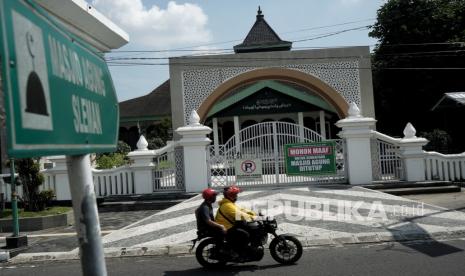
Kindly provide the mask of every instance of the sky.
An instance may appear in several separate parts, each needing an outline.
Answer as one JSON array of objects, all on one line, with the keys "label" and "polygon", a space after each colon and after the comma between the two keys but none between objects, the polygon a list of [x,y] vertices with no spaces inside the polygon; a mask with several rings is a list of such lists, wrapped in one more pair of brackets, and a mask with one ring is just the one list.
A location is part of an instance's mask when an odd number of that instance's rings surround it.
[{"label": "sky", "polygon": [[[241,44],[255,21],[259,5],[266,20],[282,40],[293,41],[293,50],[324,47],[359,46],[374,46],[378,40],[368,37],[369,29],[365,27],[375,22],[377,11],[385,1],[381,0],[222,0],[200,0],[178,1],[150,0],[88,0],[86,1],[128,33],[131,41],[126,45],[105,55],[108,63],[119,101],[123,101],[145,95],[149,93],[169,78],[169,69],[167,57],[232,52],[233,45]],[[133,58],[153,58],[143,60]]]}]

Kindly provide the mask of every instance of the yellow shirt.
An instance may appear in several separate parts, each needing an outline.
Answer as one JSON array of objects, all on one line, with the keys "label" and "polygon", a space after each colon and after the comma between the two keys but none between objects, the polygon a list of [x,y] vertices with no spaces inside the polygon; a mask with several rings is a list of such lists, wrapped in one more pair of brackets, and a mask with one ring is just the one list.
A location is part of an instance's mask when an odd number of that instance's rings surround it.
[{"label": "yellow shirt", "polygon": [[[216,222],[224,226],[227,230],[234,226],[230,221],[243,220],[249,221],[254,219],[256,215],[254,212],[249,210],[238,207],[235,203],[224,197],[219,203],[219,208],[216,214],[215,218],[215,222]],[[224,217],[226,215],[227,219]],[[220,212],[221,209],[221,214]]]}]

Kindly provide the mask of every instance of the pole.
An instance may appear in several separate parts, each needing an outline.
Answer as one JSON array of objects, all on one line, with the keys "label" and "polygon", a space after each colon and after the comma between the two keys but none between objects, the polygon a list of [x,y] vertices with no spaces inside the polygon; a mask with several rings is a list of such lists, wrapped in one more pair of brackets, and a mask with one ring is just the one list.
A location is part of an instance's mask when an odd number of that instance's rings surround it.
[{"label": "pole", "polygon": [[16,187],[15,174],[15,168],[14,159],[12,158],[10,159],[11,187],[11,195],[12,215],[13,237],[19,237],[19,222],[18,218],[17,197]]},{"label": "pole", "polygon": [[95,194],[91,170],[89,154],[83,155],[67,156],[67,162],[69,181],[75,220],[75,224],[78,237],[83,275],[88,276],[94,275],[99,276],[106,276],[107,274],[101,237],[100,227]]}]

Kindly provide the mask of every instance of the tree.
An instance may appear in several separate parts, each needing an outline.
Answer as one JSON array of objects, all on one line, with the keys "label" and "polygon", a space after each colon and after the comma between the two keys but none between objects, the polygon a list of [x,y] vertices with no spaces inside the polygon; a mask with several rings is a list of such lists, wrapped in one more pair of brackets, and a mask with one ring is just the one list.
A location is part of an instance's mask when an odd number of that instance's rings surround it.
[{"label": "tree", "polygon": [[128,163],[126,159],[124,154],[118,153],[114,153],[102,154],[97,157],[96,161],[97,165],[96,168],[99,169],[109,169],[122,166]]},{"label": "tree", "polygon": [[126,155],[131,151],[131,147],[125,142],[120,140],[117,144],[117,148],[116,152],[121,154]]},{"label": "tree", "polygon": [[23,185],[24,197],[25,204],[24,209],[27,211],[39,211],[43,210],[45,206],[43,202],[42,198],[39,192],[39,186],[43,184],[44,178],[43,174],[40,173],[40,166],[38,162],[31,158],[26,158],[17,160],[17,170],[20,179]]},{"label": "tree", "polygon": [[152,137],[147,140],[148,144],[148,149],[153,150],[161,148],[165,146],[166,144],[167,143],[160,138]]},{"label": "tree", "polygon": [[126,143],[123,141],[118,141],[116,152],[109,153],[105,153],[97,154],[96,159],[97,166],[95,167],[98,169],[110,169],[114,167],[117,167],[122,166],[128,163],[129,163],[129,159],[127,155],[131,150],[130,146]]},{"label": "tree", "polygon": [[378,128],[382,131],[392,135],[399,135],[407,122],[412,122],[419,131],[431,131],[436,128],[443,128],[443,118],[430,110],[445,92],[465,91],[465,78],[463,78],[465,63],[465,1],[461,0],[389,0],[378,10],[377,21],[372,27],[370,36],[377,38],[379,42],[375,49],[373,57],[373,76],[375,105],[378,122]]},{"label": "tree", "polygon": [[152,138],[158,138],[162,140],[165,145],[167,141],[172,139],[172,123],[170,118],[165,118],[160,121],[160,122],[156,124],[152,131],[146,133],[146,139],[148,140]]}]

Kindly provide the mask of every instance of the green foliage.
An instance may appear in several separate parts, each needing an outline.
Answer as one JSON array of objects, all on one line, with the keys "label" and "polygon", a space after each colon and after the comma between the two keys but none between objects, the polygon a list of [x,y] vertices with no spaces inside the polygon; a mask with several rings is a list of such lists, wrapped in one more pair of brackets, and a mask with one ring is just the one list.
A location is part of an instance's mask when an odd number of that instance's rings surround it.
[{"label": "green foliage", "polygon": [[40,167],[39,163],[31,158],[26,158],[22,159],[19,159],[16,161],[19,178],[23,186],[24,198],[24,209],[27,211],[42,211],[45,207],[41,201],[38,189],[40,185],[42,185],[44,178],[43,174],[40,173]]},{"label": "green foliage", "polygon": [[126,143],[125,142],[120,140],[121,141],[118,141],[116,153],[121,153],[119,154],[127,155],[131,150],[130,146]]},{"label": "green foliage", "polygon": [[97,164],[96,168],[99,169],[110,169],[114,167],[117,167],[122,166],[128,163],[128,162],[125,157],[127,156],[121,153],[111,153],[109,154],[104,154],[97,156],[96,162]]},{"label": "green foliage", "polygon": [[159,170],[170,169],[175,167],[175,163],[172,161],[165,160],[160,162],[156,165],[156,169]]},{"label": "green foliage", "polygon": [[[67,207],[56,206],[52,207],[48,207],[41,211],[33,212],[27,211],[23,209],[18,209],[18,214],[20,218],[33,217],[37,217],[50,215],[54,215],[66,213],[71,211],[72,209],[71,207]],[[4,209],[0,214],[0,218],[11,218],[12,216],[12,210],[10,209]]]},{"label": "green foliage", "polygon": [[115,152],[111,153],[103,153],[97,154],[95,161],[96,161],[96,168],[99,169],[110,169],[114,167],[118,167],[123,166],[129,163],[130,159],[126,156],[131,150],[130,146],[126,143],[123,141],[118,141],[117,148]]},{"label": "green foliage", "polygon": [[[452,42],[465,41],[465,1],[443,0],[389,0],[378,10],[377,21],[372,27],[370,35],[378,39],[379,43],[375,49],[372,60],[373,68],[373,79],[376,115],[378,121],[377,128],[386,134],[397,135],[404,128],[407,122],[411,122],[417,130],[431,131],[435,128],[445,129],[449,133],[453,133],[452,129],[446,126],[444,119],[430,109],[442,98],[444,92],[465,91],[465,78],[463,78],[463,70],[446,69],[449,68],[463,68],[465,63],[465,44]],[[459,142],[460,138],[453,141]]]},{"label": "green foliage", "polygon": [[148,145],[148,149],[152,150],[161,148],[162,147],[166,145],[166,143],[160,138],[159,138],[154,137],[147,140]]},{"label": "green foliage", "polygon": [[416,44],[420,43],[449,42],[457,42],[464,41],[465,35],[465,1],[443,0],[389,0],[377,11],[377,21],[373,26],[370,36],[378,38],[380,43],[380,47],[391,44],[408,43],[412,43]]},{"label": "green foliage", "polygon": [[45,207],[49,207],[52,205],[52,201],[56,196],[54,191],[52,190],[44,190],[40,192],[38,196],[39,202],[41,204],[44,206],[43,209],[47,208]]},{"label": "green foliage", "polygon": [[165,142],[172,139],[172,123],[170,118],[163,118],[159,123],[155,125],[154,129],[146,134],[146,138],[150,145],[149,139],[150,140],[153,138],[157,138],[161,139],[162,142],[163,140],[163,145],[167,143]]},{"label": "green foliage", "polygon": [[434,129],[433,131],[420,133],[420,137],[424,137],[424,138],[428,139],[429,143],[424,147],[425,150],[430,151],[435,151],[443,153],[449,153],[449,149],[451,145],[452,141],[450,135],[446,132],[442,130],[438,129]]}]

